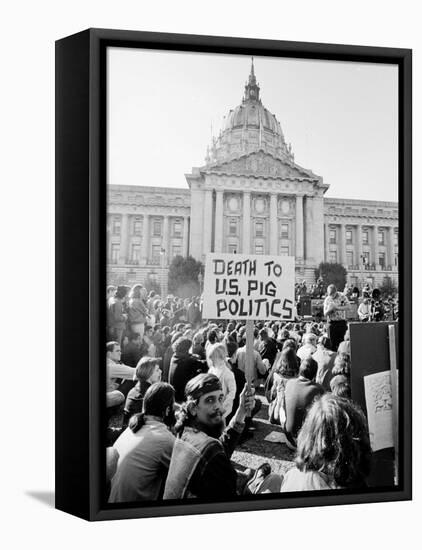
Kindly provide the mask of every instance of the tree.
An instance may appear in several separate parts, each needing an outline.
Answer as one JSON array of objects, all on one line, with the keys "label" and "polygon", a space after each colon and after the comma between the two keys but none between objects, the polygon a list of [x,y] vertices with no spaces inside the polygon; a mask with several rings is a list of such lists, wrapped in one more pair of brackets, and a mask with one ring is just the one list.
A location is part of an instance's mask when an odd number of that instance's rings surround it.
[{"label": "tree", "polygon": [[168,282],[168,290],[175,295],[183,298],[195,296],[200,294],[200,286],[198,280],[199,273],[203,273],[203,264],[195,259],[191,256],[185,258],[181,256],[175,256],[172,261],[169,267]]},{"label": "tree", "polygon": [[334,284],[338,290],[342,291],[345,286],[347,278],[347,271],[342,264],[337,263],[321,262],[319,266],[316,270],[316,277],[322,279],[324,287],[326,287],[331,284]]},{"label": "tree", "polygon": [[387,298],[390,296],[394,297],[396,294],[398,290],[397,286],[394,282],[392,278],[389,276],[385,276],[382,283],[379,287],[380,292],[383,299]]}]

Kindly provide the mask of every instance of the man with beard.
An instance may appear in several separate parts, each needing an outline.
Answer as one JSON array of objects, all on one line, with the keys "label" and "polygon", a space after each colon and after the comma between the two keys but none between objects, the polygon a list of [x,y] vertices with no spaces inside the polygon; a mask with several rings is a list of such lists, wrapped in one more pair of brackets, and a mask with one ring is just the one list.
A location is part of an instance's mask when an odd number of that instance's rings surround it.
[{"label": "man with beard", "polygon": [[162,497],[165,480],[169,465],[175,438],[168,428],[174,424],[174,390],[170,384],[157,382],[146,391],[143,403],[143,412],[136,414],[130,419],[129,426],[114,443],[113,450],[114,456],[118,457],[117,470],[112,480],[109,503],[155,500]]},{"label": "man with beard", "polygon": [[243,431],[245,417],[252,410],[254,399],[252,393],[248,391],[246,384],[239,398],[239,406],[226,429],[223,417],[224,411],[222,405],[224,397],[220,381],[215,375],[207,373],[198,375],[186,384],[185,394],[186,399],[179,412],[176,428],[178,435],[173,450],[164,493],[164,499],[176,499],[193,497],[222,499],[236,496],[237,473],[231,463],[230,458]]}]

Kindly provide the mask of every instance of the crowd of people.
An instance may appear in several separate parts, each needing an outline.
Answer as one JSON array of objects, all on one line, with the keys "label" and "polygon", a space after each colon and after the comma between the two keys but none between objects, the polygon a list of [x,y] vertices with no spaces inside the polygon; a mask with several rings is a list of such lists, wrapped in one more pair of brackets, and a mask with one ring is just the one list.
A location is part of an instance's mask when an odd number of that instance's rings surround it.
[{"label": "crowd of people", "polygon": [[[351,370],[349,331],[341,312],[346,297],[332,285],[328,287],[324,305],[327,322],[263,321],[254,323],[252,372],[247,372],[246,327],[243,322],[202,320],[199,297],[184,300],[171,296],[164,299],[138,284],[131,287],[109,287],[107,299],[107,377],[106,400],[108,424],[107,474],[110,503],[190,498],[223,500],[239,495],[324,489],[364,487],[369,472],[371,453],[366,419],[359,407],[351,400],[350,374]],[[284,475],[272,472],[269,464],[265,462],[254,471],[238,471],[230,460],[236,446],[254,436],[258,428],[254,418],[263,406],[268,406],[268,421],[279,426],[285,437],[285,443],[295,456],[295,466]]]},{"label": "crowd of people", "polygon": [[[361,286],[353,286],[346,283],[342,292],[345,301],[348,305],[355,304],[356,308],[356,320],[367,322],[373,321],[377,322],[385,320],[392,321],[398,320],[399,310],[398,295],[396,291],[388,292],[383,292],[377,287],[371,288],[368,282]],[[295,284],[295,290],[296,310],[298,315],[301,316],[302,299],[307,298],[311,300],[321,300],[327,298],[329,285],[324,285],[323,281],[320,277],[316,283],[307,285],[305,280]],[[314,317],[322,318],[324,314],[322,308],[316,307]]]}]

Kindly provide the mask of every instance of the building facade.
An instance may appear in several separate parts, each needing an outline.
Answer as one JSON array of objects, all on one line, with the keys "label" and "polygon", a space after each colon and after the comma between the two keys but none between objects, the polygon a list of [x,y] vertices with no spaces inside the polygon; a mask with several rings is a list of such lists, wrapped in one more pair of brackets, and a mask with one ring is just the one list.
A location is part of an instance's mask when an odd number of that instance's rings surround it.
[{"label": "building facade", "polygon": [[190,255],[203,262],[208,252],[290,255],[296,257],[296,279],[311,282],[315,281],[315,268],[322,262],[339,262],[347,268],[349,283],[379,285],[388,276],[396,283],[398,279],[398,204],[390,202],[324,198],[328,187],[321,177],[295,163],[291,145],[286,143],[279,121],[262,104],[252,61],[252,67],[241,104],[227,115],[224,126],[207,151],[205,165],[186,174],[188,189],[114,185],[108,187],[108,220],[107,225],[108,281],[115,284],[153,281],[160,284],[163,293],[167,292],[168,265],[174,257]]}]

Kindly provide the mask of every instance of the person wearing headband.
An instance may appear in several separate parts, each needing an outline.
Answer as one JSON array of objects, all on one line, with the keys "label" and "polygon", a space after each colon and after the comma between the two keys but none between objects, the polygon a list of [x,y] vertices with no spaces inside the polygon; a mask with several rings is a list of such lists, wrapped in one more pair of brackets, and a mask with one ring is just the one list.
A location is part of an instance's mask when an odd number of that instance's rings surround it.
[{"label": "person wearing headband", "polygon": [[208,373],[197,375],[185,385],[185,400],[177,414],[176,431],[178,435],[174,446],[164,492],[164,499],[176,499],[196,497],[221,499],[236,496],[237,473],[229,460],[244,429],[244,421],[247,414],[252,410],[254,403],[253,392],[245,386],[239,397],[239,406],[229,425],[225,428],[223,403],[224,395],[218,376]]}]

